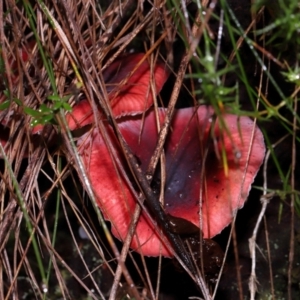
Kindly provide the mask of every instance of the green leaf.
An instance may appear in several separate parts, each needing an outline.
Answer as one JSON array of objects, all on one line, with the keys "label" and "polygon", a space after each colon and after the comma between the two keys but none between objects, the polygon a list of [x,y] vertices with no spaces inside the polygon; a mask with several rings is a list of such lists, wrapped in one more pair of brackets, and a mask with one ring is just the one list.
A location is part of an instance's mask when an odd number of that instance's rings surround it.
[{"label": "green leaf", "polygon": [[63,109],[70,112],[71,110],[72,112],[72,108],[69,103],[65,102],[64,102],[62,106],[63,106]]},{"label": "green leaf", "polygon": [[48,100],[56,102],[65,102],[69,100],[71,96],[72,95],[66,95],[68,96],[61,97],[57,95],[51,95],[47,97]]},{"label": "green leaf", "polygon": [[9,100],[5,100],[4,102],[0,104],[0,110],[4,110],[8,108],[10,105],[10,101]]},{"label": "green leaf", "polygon": [[21,100],[17,98],[13,98],[14,102],[19,106],[23,106],[23,104]]},{"label": "green leaf", "polygon": [[53,110],[44,104],[41,104],[38,110],[40,113],[44,114],[48,113],[52,113],[53,111]]},{"label": "green leaf", "polygon": [[53,119],[53,115],[51,114],[47,115],[46,115],[41,118],[40,119],[41,124],[44,124],[42,125],[46,124],[51,123],[51,122]]},{"label": "green leaf", "polygon": [[53,106],[53,111],[57,111],[58,110],[61,108],[62,108],[63,104],[63,102],[55,102]]},{"label": "green leaf", "polygon": [[24,112],[29,115],[33,117],[39,117],[41,116],[41,112],[38,111],[30,108],[28,107],[24,107]]},{"label": "green leaf", "polygon": [[3,89],[3,94],[8,98],[10,95],[9,91],[10,90],[6,89],[4,91]]},{"label": "green leaf", "polygon": [[60,96],[56,95],[51,95],[47,97],[48,100],[53,101],[62,101],[62,98]]}]

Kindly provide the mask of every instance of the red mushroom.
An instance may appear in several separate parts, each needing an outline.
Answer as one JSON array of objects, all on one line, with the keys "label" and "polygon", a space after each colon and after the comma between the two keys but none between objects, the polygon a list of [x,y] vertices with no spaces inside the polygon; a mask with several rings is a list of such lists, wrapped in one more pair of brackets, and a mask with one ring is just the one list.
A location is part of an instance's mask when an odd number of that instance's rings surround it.
[{"label": "red mushroom", "polygon": [[[173,216],[185,219],[199,227],[202,231],[204,238],[211,238],[222,231],[232,220],[235,212],[244,205],[252,183],[263,161],[265,149],[262,133],[249,118],[225,114],[213,122],[213,110],[205,105],[198,108],[189,108],[176,111],[165,147],[166,161],[166,179],[164,205],[165,212]],[[77,144],[88,174],[97,197],[98,204],[106,219],[112,223],[112,233],[121,240],[125,240],[135,206],[137,202],[126,179],[122,177],[103,138],[97,128],[82,137]],[[146,114],[145,118],[127,115],[126,119],[118,119],[119,130],[140,163],[145,172],[157,142],[157,130],[154,111],[150,110]],[[145,255],[154,256],[161,254],[165,256],[171,256],[170,251],[161,243],[161,239],[147,215],[143,212],[138,222],[134,237],[131,243],[131,248]],[[125,93],[125,101],[119,93],[117,104],[124,101],[123,109],[119,110],[112,103],[113,111],[116,117],[124,116],[126,99],[139,101],[137,113],[141,111],[141,103],[145,102],[146,86],[144,78],[149,82],[149,76],[146,69],[147,76],[141,77],[137,76],[132,78],[137,81],[120,90]],[[88,102],[84,101],[75,108],[69,120],[71,129],[90,123],[93,118],[85,119],[81,118],[92,112]],[[107,121],[103,120],[113,146],[117,154],[117,159],[126,165],[121,150],[112,130]],[[154,75],[158,92],[167,75],[160,70],[161,66],[157,65]],[[117,77],[120,82],[133,66],[124,61],[123,66],[124,70]],[[160,181],[159,172],[153,177],[154,189],[156,184],[159,189]],[[162,123],[166,111],[160,108],[159,115]],[[219,159],[223,151],[226,155],[225,163]],[[250,145],[252,129],[255,137]],[[135,93],[137,86],[139,93]],[[132,105],[129,110],[132,114]]]},{"label": "red mushroom", "polygon": [[[263,161],[265,149],[262,133],[249,118],[225,114],[215,120],[213,110],[205,105],[197,108],[182,109],[175,111],[170,132],[165,145],[166,165],[166,175],[165,194],[163,206],[167,214],[187,220],[202,229],[204,238],[212,238],[230,224],[236,211],[244,205],[252,183]],[[150,87],[151,73],[147,60],[142,61],[144,54],[133,54],[117,60],[104,72],[103,77],[106,83],[113,114],[117,119],[119,130],[140,163],[143,171],[147,168],[157,141],[157,130],[154,111],[148,108],[154,103]],[[127,180],[117,168],[110,152],[99,130],[95,128],[79,139],[77,145],[97,198],[97,202],[105,217],[112,225],[112,233],[122,241],[126,237],[134,209],[137,203],[132,191],[135,185],[129,185]],[[170,250],[162,244],[160,235],[151,221],[143,211],[136,226],[135,234],[130,247],[142,254],[150,256],[164,255],[171,256]],[[94,118],[91,107],[86,99],[74,107],[72,114],[66,115],[70,130],[92,123]],[[159,61],[155,66],[153,74],[156,92],[159,92],[168,76],[166,69]],[[103,116],[102,118],[118,160],[126,166],[125,159],[112,129]],[[153,189],[160,188],[160,172],[153,177]],[[166,111],[159,108],[160,121],[163,122]],[[221,153],[225,153],[225,161],[220,159]],[[145,118],[137,116],[146,111]],[[251,132],[254,131],[254,138],[251,144]]]},{"label": "red mushroom", "polygon": [[[232,220],[235,212],[244,205],[252,183],[263,161],[265,149],[262,135],[258,128],[254,128],[254,138],[252,146],[250,145],[251,133],[253,129],[253,122],[247,117],[239,118],[233,115],[222,115],[222,121],[226,124],[227,130],[221,129],[219,119],[214,125],[212,121],[213,110],[205,106],[200,106],[195,114],[195,108],[180,109],[176,111],[172,124],[172,130],[169,135],[165,147],[167,180],[166,178],[164,210],[171,215],[186,219],[202,229],[204,238],[211,238],[222,231]],[[108,149],[100,133],[95,129],[79,140],[78,145],[93,187],[96,193],[99,206],[103,212],[106,219],[112,223],[112,233],[122,241],[126,236],[136,201],[125,180],[116,169]],[[119,128],[126,141],[133,152],[141,163],[141,167],[145,172],[157,141],[157,131],[154,112],[149,111],[144,122],[140,119],[127,120],[119,123]],[[170,256],[169,250],[160,244],[161,239],[155,230],[153,225],[146,215],[142,213],[137,226],[135,236],[131,244],[131,248],[145,255],[156,256],[160,254]],[[216,153],[225,150],[228,168],[228,175],[225,171],[223,164]],[[106,126],[115,149],[119,149],[118,144],[110,127]],[[206,148],[208,152],[204,165],[205,171],[201,182],[201,174]],[[161,181],[157,173],[153,180],[158,186]],[[165,109],[160,109],[159,114],[162,121],[165,114]],[[199,213],[202,209],[202,224],[199,223]],[[124,162],[120,149],[117,157]],[[252,151],[248,159],[248,150]]]},{"label": "red mushroom", "polygon": [[[103,78],[106,84],[108,95],[113,113],[116,118],[120,118],[126,116],[132,116],[141,114],[147,110],[153,103],[152,91],[150,90],[152,80],[148,61],[145,59],[145,55],[141,53],[123,56],[118,59],[103,72]],[[72,113],[67,115],[67,119],[70,130],[92,123],[94,117],[90,105],[87,100],[83,100],[73,108]],[[157,92],[160,91],[168,76],[167,67],[160,61],[158,61],[153,68],[153,73],[155,77],[155,87]]]}]

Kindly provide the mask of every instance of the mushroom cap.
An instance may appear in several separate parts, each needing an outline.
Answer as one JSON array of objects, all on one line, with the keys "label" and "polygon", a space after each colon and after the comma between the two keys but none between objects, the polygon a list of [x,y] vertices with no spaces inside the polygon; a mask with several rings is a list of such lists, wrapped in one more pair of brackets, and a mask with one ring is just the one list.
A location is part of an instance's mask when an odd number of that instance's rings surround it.
[{"label": "mushroom cap", "polygon": [[[121,118],[127,116],[131,117],[146,112],[153,103],[153,98],[151,88],[151,83],[154,82],[155,94],[159,93],[168,77],[168,71],[166,65],[161,61],[159,59],[153,67],[153,72],[151,71],[149,62],[145,58],[145,54],[141,53],[133,53],[124,55],[116,59],[108,68],[103,71],[103,79],[106,84],[106,88],[112,111],[115,118]],[[67,121],[71,130],[93,123],[94,117],[90,104],[87,100],[83,100],[73,108],[73,112],[67,115]]]},{"label": "mushroom cap", "polygon": [[103,73],[104,82],[107,82],[106,87],[109,97],[113,113],[116,118],[141,114],[147,110],[153,104],[153,100],[151,88],[151,83],[153,83],[155,89],[154,92],[156,96],[163,86],[169,74],[166,65],[158,59],[153,66],[153,70],[151,71],[150,65],[144,53],[135,53],[122,56],[113,62]]},{"label": "mushroom cap", "polygon": [[[265,150],[263,136],[260,131],[248,117],[239,117],[225,113],[214,121],[213,110],[209,107],[201,106],[197,109],[193,108],[180,109],[176,111],[172,122],[171,129],[165,144],[166,168],[166,178],[164,202],[164,208],[167,213],[173,216],[183,218],[193,223],[202,230],[204,238],[211,238],[222,231],[226,226],[230,224],[236,211],[243,206],[247,198],[252,183],[263,161]],[[98,201],[98,205],[112,225],[112,233],[121,240],[125,239],[131,221],[134,208],[137,202],[132,192],[134,185],[129,183],[131,179],[127,180],[118,168],[115,159],[119,160],[122,166],[126,166],[125,161],[118,144],[110,127],[106,124],[107,131],[116,154],[114,159],[99,131],[95,129],[81,138],[77,143]],[[133,118],[119,123],[119,128],[126,141],[141,165],[142,170],[146,171],[151,157],[155,148],[158,137],[154,111],[149,111],[144,120]],[[145,255],[154,256],[161,254],[165,256],[171,256],[170,252],[161,242],[160,234],[154,229],[156,225],[143,212],[138,222],[134,237],[131,244],[131,248]],[[157,171],[153,179],[153,189],[159,191],[161,173]],[[159,109],[159,115],[162,122],[166,113],[165,109]],[[225,153],[226,163],[220,160],[221,153]],[[255,134],[251,145],[251,138],[253,129]]]}]

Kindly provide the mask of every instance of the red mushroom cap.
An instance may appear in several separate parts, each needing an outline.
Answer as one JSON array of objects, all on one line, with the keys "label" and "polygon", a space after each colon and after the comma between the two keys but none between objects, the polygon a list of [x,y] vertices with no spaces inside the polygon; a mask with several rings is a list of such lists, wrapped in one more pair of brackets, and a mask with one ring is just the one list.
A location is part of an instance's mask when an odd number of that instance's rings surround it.
[{"label": "red mushroom cap", "polygon": [[[78,141],[78,146],[93,188],[97,197],[97,202],[99,207],[103,213],[105,219],[110,221],[112,226],[112,233],[121,240],[124,240],[128,232],[133,213],[137,202],[124,178],[116,168],[110,152],[100,133],[95,128],[89,137],[89,132]],[[155,233],[154,226],[144,213],[141,214],[131,245],[131,248],[140,252],[146,255],[154,256],[158,256],[160,252],[160,244],[159,239]],[[115,138],[112,130],[107,124],[107,130],[110,136],[113,148],[117,150],[117,157],[125,166],[125,161],[119,150],[118,143]],[[165,256],[169,256],[172,254],[163,246],[160,253]],[[141,249],[138,248],[141,244]]]},{"label": "red mushroom cap", "polygon": [[[222,115],[222,121],[226,126],[227,130],[221,129],[220,120],[213,121],[213,110],[204,106],[200,106],[195,115],[195,108],[176,110],[172,124],[172,128],[165,145],[166,164],[165,211],[174,216],[186,219],[202,229],[204,238],[210,238],[221,232],[232,220],[235,212],[244,205],[252,183],[263,161],[265,148],[262,134],[249,118],[230,115]],[[126,237],[136,202],[135,198],[125,180],[116,168],[109,151],[100,133],[95,129],[90,136],[85,136],[77,143],[86,167],[100,207],[106,219],[112,223],[112,231],[115,236],[122,240]],[[141,163],[141,167],[145,172],[157,141],[157,131],[154,112],[150,111],[146,116],[145,120],[133,119],[118,123],[120,130],[131,149]],[[137,226],[135,236],[131,244],[131,248],[145,255],[154,256],[161,254],[165,256],[171,255],[168,249],[161,245],[160,238],[147,216],[143,212]],[[114,137],[112,130],[106,126],[120,161],[124,161],[117,142]],[[223,150],[226,154],[228,169],[227,175],[223,164],[218,158],[217,153]],[[201,183],[201,174],[205,150],[209,149],[205,164],[204,178]],[[159,171],[153,179],[155,184],[160,185]],[[165,110],[159,110],[161,121],[164,117]],[[202,208],[202,224],[199,223],[199,212]],[[254,138],[252,146],[250,142],[252,130],[254,130]],[[199,201],[201,193],[204,202]],[[249,148],[251,152],[248,159]]]},{"label": "red mushroom cap", "polygon": [[[111,106],[113,113],[116,118],[120,118],[126,116],[132,116],[141,114],[147,110],[153,103],[152,91],[150,90],[152,80],[149,62],[145,58],[145,54],[141,53],[130,54],[124,55],[117,59],[103,72],[103,76]],[[87,125],[92,123],[94,118],[90,104],[87,100],[83,100],[73,108],[73,112],[67,115],[67,121],[71,130]],[[160,91],[168,77],[168,72],[165,65],[160,61],[158,61],[153,67],[153,77],[155,85],[156,93]]]},{"label": "red mushroom cap", "polygon": [[[168,77],[168,72],[165,65],[159,59],[153,67],[153,72],[151,72],[149,62],[145,58],[145,54],[141,53],[133,53],[135,54],[126,55],[121,57],[112,64],[103,74],[104,81],[107,83],[106,87],[108,91],[112,109],[115,117],[118,118],[125,116],[133,116],[145,112],[153,103],[153,99],[151,89],[151,83],[152,81],[151,74],[153,74],[153,83],[155,84],[156,94],[158,94]],[[125,84],[121,83],[125,80]]]}]

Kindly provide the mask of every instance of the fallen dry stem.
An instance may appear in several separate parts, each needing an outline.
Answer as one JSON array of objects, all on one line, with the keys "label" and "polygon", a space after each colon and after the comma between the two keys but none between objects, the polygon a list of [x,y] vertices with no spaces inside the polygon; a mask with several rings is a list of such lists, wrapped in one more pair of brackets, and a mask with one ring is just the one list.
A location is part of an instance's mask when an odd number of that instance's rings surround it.
[{"label": "fallen dry stem", "polygon": [[[267,173],[267,167],[271,152],[269,149],[266,154],[263,166],[263,174],[264,178],[263,189],[263,194],[261,197],[262,206],[261,211],[258,217],[252,236],[249,240],[249,245],[251,260],[251,274],[249,278],[249,283],[250,299],[253,300],[255,299],[255,295],[257,291],[257,287],[256,264],[256,241],[259,227],[265,213],[267,206],[270,201],[274,196],[274,193],[267,193],[268,188]],[[274,148],[284,141],[289,135],[283,137],[271,147]],[[271,292],[274,298],[274,291]],[[272,261],[269,261],[270,266]]]}]

